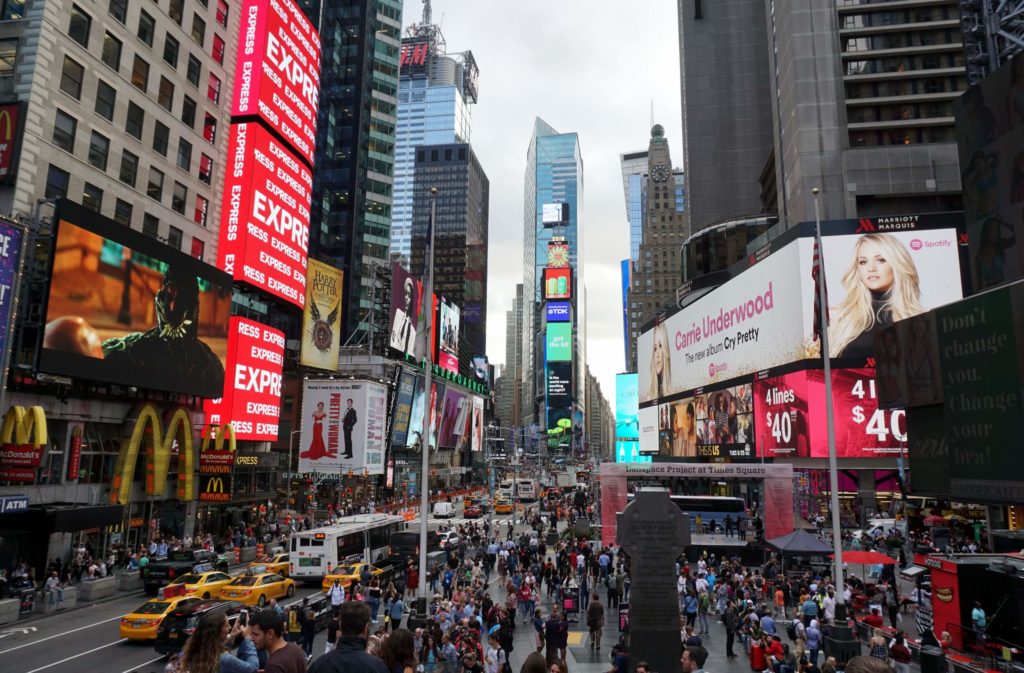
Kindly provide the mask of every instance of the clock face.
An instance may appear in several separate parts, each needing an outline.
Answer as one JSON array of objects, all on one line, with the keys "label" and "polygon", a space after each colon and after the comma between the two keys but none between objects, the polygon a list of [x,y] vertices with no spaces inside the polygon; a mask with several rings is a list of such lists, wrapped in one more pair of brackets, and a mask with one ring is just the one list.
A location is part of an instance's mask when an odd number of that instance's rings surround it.
[{"label": "clock face", "polygon": [[652,179],[657,182],[663,182],[667,180],[670,173],[668,167],[664,164],[659,164],[654,166],[651,172]]},{"label": "clock face", "polygon": [[564,268],[569,266],[569,246],[565,243],[551,243],[548,247],[548,266],[555,268]]}]

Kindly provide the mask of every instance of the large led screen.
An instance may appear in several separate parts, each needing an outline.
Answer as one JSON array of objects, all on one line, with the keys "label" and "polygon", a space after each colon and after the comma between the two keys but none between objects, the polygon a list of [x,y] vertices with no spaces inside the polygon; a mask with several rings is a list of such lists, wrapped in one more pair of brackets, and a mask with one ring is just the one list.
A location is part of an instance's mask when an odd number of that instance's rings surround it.
[{"label": "large led screen", "polygon": [[706,392],[687,398],[658,406],[658,454],[663,456],[690,458],[750,458],[755,456],[752,387],[745,383],[718,390]]},{"label": "large led screen", "polygon": [[572,403],[572,362],[553,362],[549,361],[546,367],[547,371],[546,394],[548,406],[562,408],[570,407]]},{"label": "large led screen", "polygon": [[572,327],[571,323],[552,323],[547,325],[546,336],[546,359],[548,362],[571,361],[572,357]]},{"label": "large led screen", "polygon": [[395,405],[392,420],[391,445],[397,447],[404,447],[409,434],[413,403],[418,386],[419,378],[408,372],[402,372],[395,397]]},{"label": "large led screen", "polygon": [[637,373],[622,373],[616,375],[616,403],[615,408],[616,430],[616,440],[636,441],[640,438],[638,412],[637,383]]},{"label": "large led screen", "polygon": [[44,335],[39,363],[39,370],[78,378],[185,393],[208,398],[219,398],[224,387],[231,297],[230,279],[224,273],[149,237],[65,200],[59,204]]},{"label": "large led screen", "polygon": [[389,346],[402,355],[414,356],[421,302],[421,294],[420,283],[398,263],[392,263],[391,270],[390,335]]},{"label": "large led screen", "polygon": [[571,273],[571,269],[567,268],[544,268],[544,295],[545,299],[570,299],[572,290]]},{"label": "large led screen", "polygon": [[472,401],[470,397],[453,386],[449,386],[445,393],[439,433],[438,434],[438,446],[444,448],[461,448],[470,438],[468,427],[472,414]]},{"label": "large led screen", "polygon": [[0,222],[0,353],[7,352],[8,347],[7,340],[11,325],[12,312],[14,303],[14,291],[15,279],[21,270],[21,249],[24,231],[21,227],[7,222]]},{"label": "large led screen", "polygon": [[545,303],[546,318],[547,322],[569,322],[571,319],[571,304],[567,301],[551,301]]},{"label": "large led screen", "polygon": [[438,362],[441,368],[454,373],[458,373],[458,353],[460,322],[460,308],[446,298],[442,298],[440,305],[439,323],[438,328],[439,332],[438,337],[439,358]]},{"label": "large led screen", "polygon": [[300,307],[304,307],[312,180],[311,171],[295,157],[290,149],[275,138],[258,123],[232,124],[223,197],[218,266],[238,280],[243,281]]},{"label": "large led screen", "polygon": [[243,0],[241,12],[242,21],[237,60],[232,115],[236,117],[258,115],[299,153],[310,166],[314,160],[320,80],[320,42],[319,35],[300,9],[290,0]]}]

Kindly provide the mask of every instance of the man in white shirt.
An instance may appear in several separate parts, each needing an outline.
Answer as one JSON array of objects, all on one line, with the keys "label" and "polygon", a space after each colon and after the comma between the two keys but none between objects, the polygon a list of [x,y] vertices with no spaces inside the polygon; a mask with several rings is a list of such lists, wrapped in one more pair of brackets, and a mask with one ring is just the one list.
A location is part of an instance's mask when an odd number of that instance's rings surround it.
[{"label": "man in white shirt", "polygon": [[392,348],[404,353],[411,353],[416,339],[416,329],[412,321],[412,313],[414,292],[413,287],[414,280],[410,277],[406,277],[403,290],[404,294],[404,309],[396,308],[395,315],[392,327],[390,344]]},{"label": "man in white shirt", "polygon": [[49,604],[52,608],[57,602],[64,604],[64,591],[56,571],[52,571],[45,584],[45,589],[49,596]]},{"label": "man in white shirt", "polygon": [[704,572],[701,572],[698,577],[695,584],[698,595],[703,592],[707,592],[709,589],[709,585]]},{"label": "man in white shirt", "polygon": [[345,590],[341,585],[339,580],[335,579],[333,584],[328,592],[328,595],[330,599],[332,608],[339,608],[345,602]]},{"label": "man in white shirt", "polygon": [[830,589],[823,600],[822,604],[825,622],[830,625],[834,624],[835,616],[835,611],[836,603],[834,597],[834,592]]}]

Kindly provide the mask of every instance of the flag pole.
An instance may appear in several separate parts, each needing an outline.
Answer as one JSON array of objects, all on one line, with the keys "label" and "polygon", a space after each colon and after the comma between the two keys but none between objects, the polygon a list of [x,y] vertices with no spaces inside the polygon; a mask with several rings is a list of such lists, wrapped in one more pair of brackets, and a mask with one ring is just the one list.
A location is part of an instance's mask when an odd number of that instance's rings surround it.
[{"label": "flag pole", "polygon": [[424,322],[427,333],[424,338],[427,345],[425,352],[425,377],[426,387],[425,396],[427,407],[424,411],[421,428],[421,465],[419,553],[419,577],[418,596],[426,598],[428,568],[427,563],[429,504],[429,463],[430,441],[430,422],[434,412],[434,405],[431,399],[432,385],[432,346],[430,332],[433,320],[434,226],[435,222],[437,189],[433,186],[430,190],[430,218],[428,230],[426,269],[427,273],[427,280],[425,289],[426,303],[430,312]]},{"label": "flag pole", "polygon": [[826,418],[830,485],[830,503],[834,559],[834,580],[835,584],[836,622],[845,622],[846,617],[845,606],[841,532],[838,489],[838,475],[833,406],[830,352],[826,319],[827,303],[819,202],[819,189],[815,187],[811,190],[814,197],[815,221],[815,241],[818,269],[817,288],[819,308],[814,318],[819,326],[825,388]]}]

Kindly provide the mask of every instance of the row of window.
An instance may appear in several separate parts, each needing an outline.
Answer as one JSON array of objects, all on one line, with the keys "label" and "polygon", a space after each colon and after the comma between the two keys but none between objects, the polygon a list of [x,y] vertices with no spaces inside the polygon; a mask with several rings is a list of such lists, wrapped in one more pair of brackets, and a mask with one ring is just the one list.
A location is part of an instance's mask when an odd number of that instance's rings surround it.
[{"label": "row of window", "polygon": [[960,20],[959,14],[954,12],[954,8],[949,5],[941,7],[934,7],[878,12],[866,12],[862,14],[841,14],[842,28],[847,29],[920,23],[954,19]]},{"label": "row of window", "polygon": [[853,123],[876,122],[898,120],[943,118],[953,116],[952,102],[939,102],[937,103],[880,106],[860,106],[848,108],[848,122]]},{"label": "row of window", "polygon": [[955,142],[956,138],[954,128],[950,126],[904,129],[891,129],[879,131],[872,131],[850,130],[849,135],[850,144],[852,147],[871,146],[902,145],[947,142]]},{"label": "row of window", "polygon": [[[129,0],[108,0],[108,13],[122,24],[126,24]],[[182,27],[185,14],[185,0],[168,0],[168,16],[177,24]],[[193,19],[191,29],[191,36],[201,46],[205,39],[206,23],[198,12],[193,14]],[[230,7],[229,0],[217,0],[216,11],[216,20],[222,27],[227,28]],[[208,7],[208,0],[197,0],[202,7]],[[153,4],[160,6],[160,0],[153,0]]]},{"label": "row of window", "polygon": [[856,52],[938,45],[953,45],[961,42],[961,34],[958,28],[948,30],[937,30],[909,31],[862,37],[842,38],[841,48],[843,52]]},{"label": "row of window", "polygon": [[884,73],[894,73],[945,68],[963,67],[965,63],[963,50],[959,50],[941,54],[936,53],[917,56],[909,56],[878,58],[870,58],[863,60],[845,61],[845,75],[877,74]]},{"label": "row of window", "polygon": [[948,92],[959,92],[965,90],[967,86],[965,76],[956,77],[941,77],[919,78],[884,81],[848,83],[845,86],[846,100],[898,96],[909,96],[923,94],[932,94]]}]

